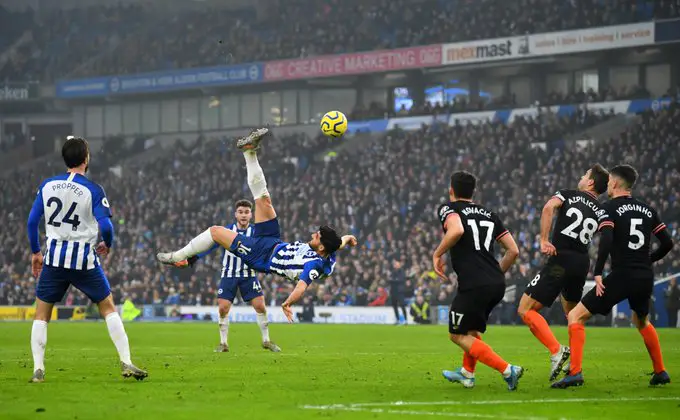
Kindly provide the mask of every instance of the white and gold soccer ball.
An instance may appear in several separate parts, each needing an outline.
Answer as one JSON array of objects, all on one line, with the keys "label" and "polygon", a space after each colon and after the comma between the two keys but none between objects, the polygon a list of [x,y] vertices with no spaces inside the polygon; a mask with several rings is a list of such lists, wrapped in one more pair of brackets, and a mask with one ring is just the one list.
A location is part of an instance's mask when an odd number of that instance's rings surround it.
[{"label": "white and gold soccer ball", "polygon": [[321,130],[324,135],[331,137],[341,137],[346,131],[348,127],[348,122],[346,116],[342,112],[338,111],[329,111],[322,117],[320,125]]}]

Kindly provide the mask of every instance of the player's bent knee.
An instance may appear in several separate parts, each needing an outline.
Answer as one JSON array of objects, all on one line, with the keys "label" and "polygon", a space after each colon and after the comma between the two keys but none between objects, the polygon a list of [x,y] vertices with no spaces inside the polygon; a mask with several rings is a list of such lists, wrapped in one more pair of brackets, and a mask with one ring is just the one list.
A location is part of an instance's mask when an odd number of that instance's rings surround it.
[{"label": "player's bent knee", "polygon": [[645,328],[650,324],[648,316],[646,316],[640,317],[637,313],[633,311],[632,316],[632,321],[635,326],[640,330]]},{"label": "player's bent knee", "polygon": [[529,296],[524,294],[521,299],[517,309],[517,312],[520,317],[524,318],[530,310],[539,310],[543,307],[539,302]]},{"label": "player's bent knee", "polygon": [[46,302],[36,298],[36,311],[34,316],[34,320],[49,322],[51,319],[52,311],[54,304]]},{"label": "player's bent knee", "polygon": [[229,312],[232,305],[233,304],[229,301],[225,299],[218,299],[218,310],[221,316],[227,316]]},{"label": "player's bent knee", "polygon": [[458,345],[462,340],[465,336],[466,335],[460,334],[456,334],[450,333],[449,336],[450,340],[454,343]]},{"label": "player's bent knee", "polygon": [[573,310],[571,310],[567,316],[569,324],[573,324],[577,323],[584,324],[590,318],[591,314],[583,304],[579,303]]},{"label": "player's bent knee", "polygon": [[110,293],[106,298],[101,301],[97,303],[101,317],[105,317],[114,312],[116,312],[115,304],[114,304],[112,295]]},{"label": "player's bent knee", "polygon": [[253,308],[258,314],[262,314],[266,313],[266,309],[263,298],[258,299],[258,298],[251,300],[251,304]]}]

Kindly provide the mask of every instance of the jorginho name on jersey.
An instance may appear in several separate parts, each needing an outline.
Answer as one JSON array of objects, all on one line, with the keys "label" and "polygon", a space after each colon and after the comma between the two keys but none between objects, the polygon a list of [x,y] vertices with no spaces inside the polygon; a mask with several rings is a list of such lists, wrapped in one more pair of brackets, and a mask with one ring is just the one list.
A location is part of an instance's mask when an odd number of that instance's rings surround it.
[{"label": "jorginho name on jersey", "polygon": [[298,242],[291,243],[281,243],[275,248],[270,261],[269,270],[292,281],[302,280],[309,285],[314,281],[330,276],[334,269],[336,261],[335,253],[331,254],[327,259],[323,258],[306,243]]},{"label": "jorginho name on jersey", "polygon": [[575,190],[564,189],[557,192],[552,196],[562,201],[555,224],[552,239],[552,243],[558,251],[563,250],[575,251],[581,253],[587,253],[594,234],[602,227],[602,223],[608,216],[606,211],[595,196],[589,193]]},{"label": "jorginho name on jersey", "polygon": [[99,229],[98,220],[112,217],[108,201],[102,187],[81,175],[73,173],[68,173],[49,178],[41,183],[33,207],[34,211],[45,215],[46,245],[44,253],[44,264],[48,266],[79,270],[89,270],[98,266],[99,262],[95,250]]},{"label": "jorginho name on jersey", "polygon": [[[256,277],[256,271],[247,266],[240,257],[225,249],[223,259],[223,265],[221,277],[232,278],[251,278]],[[226,228],[248,237],[252,237],[253,227],[249,225],[247,229],[239,229],[237,224],[233,224]]]},{"label": "jorginho name on jersey", "polygon": [[611,262],[612,270],[627,269],[633,269],[652,270],[652,265],[650,249],[652,234],[656,235],[666,228],[655,210],[645,203],[629,196],[625,196],[612,199],[605,204],[610,215],[602,224],[614,227],[614,239],[611,251]]}]

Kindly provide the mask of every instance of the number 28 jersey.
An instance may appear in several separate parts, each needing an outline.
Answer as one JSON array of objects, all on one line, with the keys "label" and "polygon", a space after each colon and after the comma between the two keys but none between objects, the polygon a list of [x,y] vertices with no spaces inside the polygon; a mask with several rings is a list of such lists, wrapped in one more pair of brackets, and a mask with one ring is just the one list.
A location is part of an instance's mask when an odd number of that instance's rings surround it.
[{"label": "number 28 jersey", "polygon": [[98,220],[111,217],[110,207],[102,187],[79,174],[67,173],[49,178],[42,182],[38,190],[34,206],[41,206],[44,211],[46,236],[46,243],[44,261],[45,265],[80,270],[88,270],[100,265],[95,250],[99,229]]},{"label": "number 28 jersey", "polygon": [[498,262],[495,257],[494,243],[509,233],[497,215],[482,206],[472,202],[462,201],[456,201],[441,205],[438,210],[438,217],[443,229],[447,218],[454,213],[459,215],[464,229],[464,233],[455,246],[450,249],[451,266],[458,276],[458,286],[461,291],[469,290],[478,287],[505,283],[504,275],[501,270]]},{"label": "number 28 jersey", "polygon": [[606,211],[595,196],[589,193],[576,190],[564,189],[555,193],[553,197],[562,201],[562,205],[559,210],[553,231],[552,242],[557,251],[572,251],[586,254],[594,234],[602,227],[602,222],[608,217]]}]

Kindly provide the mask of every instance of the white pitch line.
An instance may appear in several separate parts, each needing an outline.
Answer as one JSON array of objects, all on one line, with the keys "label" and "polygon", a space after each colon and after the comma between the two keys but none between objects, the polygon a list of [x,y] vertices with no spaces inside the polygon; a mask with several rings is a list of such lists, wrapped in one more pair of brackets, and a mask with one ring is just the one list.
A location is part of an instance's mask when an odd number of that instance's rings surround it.
[{"label": "white pitch line", "polygon": [[551,399],[510,400],[446,401],[434,401],[430,402],[422,401],[402,401],[375,403],[354,403],[346,405],[342,404],[322,405],[306,405],[301,408],[308,409],[331,410],[342,410],[373,407],[378,407],[389,406],[393,407],[406,406],[424,406],[433,405],[437,406],[456,405],[493,405],[516,404],[568,403],[626,402],[663,401],[680,401],[680,397],[634,397],[632,398],[624,397],[618,398],[581,398]]},{"label": "white pitch line", "polygon": [[470,418],[499,419],[512,420],[549,420],[544,417],[522,416],[514,416],[504,415],[475,413],[455,412],[436,412],[428,411],[406,410],[385,409],[377,408],[366,408],[351,406],[344,406],[340,405],[330,406],[312,406],[306,405],[301,407],[302,409],[331,410],[372,413],[377,414],[389,414],[412,415],[424,416],[422,415],[451,417]]}]

